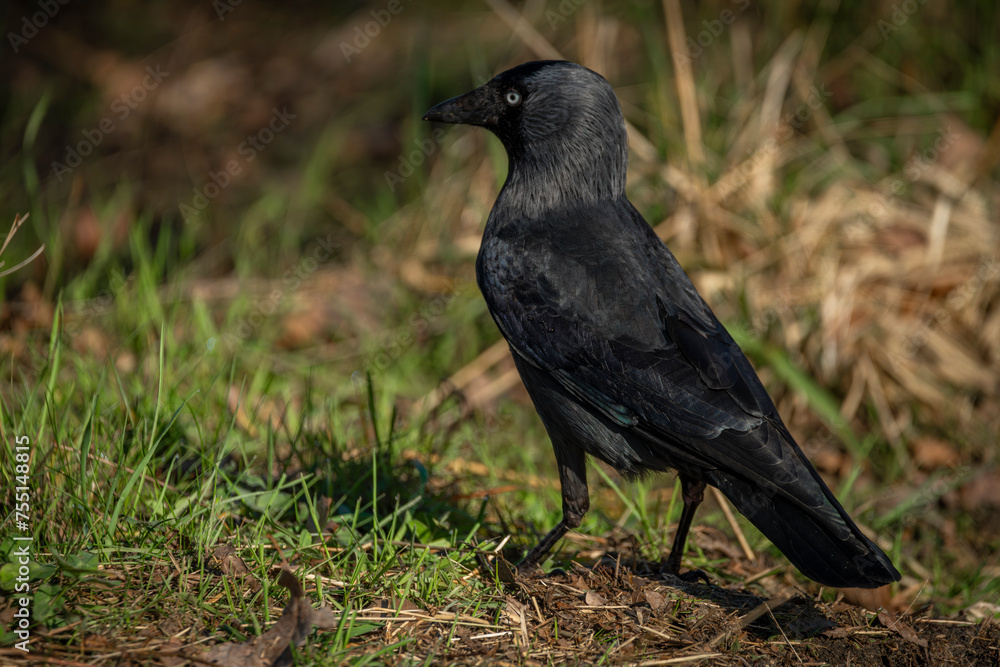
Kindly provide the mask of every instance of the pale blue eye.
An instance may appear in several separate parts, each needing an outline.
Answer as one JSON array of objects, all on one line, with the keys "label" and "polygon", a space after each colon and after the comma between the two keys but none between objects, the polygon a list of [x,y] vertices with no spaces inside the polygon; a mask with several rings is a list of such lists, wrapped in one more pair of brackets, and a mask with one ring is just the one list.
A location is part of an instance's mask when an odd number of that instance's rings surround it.
[{"label": "pale blue eye", "polygon": [[509,90],[506,95],[506,102],[511,106],[517,106],[521,104],[522,99],[521,95],[518,91],[514,90]]}]

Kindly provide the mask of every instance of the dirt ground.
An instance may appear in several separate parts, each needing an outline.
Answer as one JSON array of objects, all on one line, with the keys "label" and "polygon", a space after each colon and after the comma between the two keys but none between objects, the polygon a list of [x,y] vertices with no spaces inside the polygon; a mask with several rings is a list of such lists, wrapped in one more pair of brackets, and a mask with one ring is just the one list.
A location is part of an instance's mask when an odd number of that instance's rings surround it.
[{"label": "dirt ground", "polygon": [[[889,612],[874,613],[844,602],[821,603],[793,590],[767,600],[751,593],[702,583],[689,583],[671,575],[658,574],[641,562],[636,568],[606,558],[593,569],[575,565],[571,571],[517,577],[508,586],[500,621],[509,627],[488,638],[476,627],[465,627],[451,634],[439,627],[410,628],[415,641],[404,653],[415,659],[434,652],[435,660],[452,664],[591,664],[603,660],[604,664],[819,665],[1000,665],[1000,624],[994,621],[935,618],[931,607],[901,618]],[[382,632],[384,642],[398,641],[405,628],[390,623]],[[370,653],[372,645],[358,645],[359,653]]]},{"label": "dirt ground", "polygon": [[[342,631],[341,617],[328,606],[317,607],[289,570],[278,579],[293,595],[279,618],[259,636],[247,631],[245,643],[212,642],[210,629],[188,618],[158,618],[134,638],[93,631],[77,642],[58,630],[39,635],[26,662],[33,664],[74,665],[160,665],[171,667],[208,664],[245,667],[300,664],[416,664],[503,665],[600,664],[627,665],[828,665],[877,666],[1000,665],[1000,622],[970,613],[943,619],[930,604],[898,614],[884,609],[875,613],[845,602],[842,594],[833,603],[815,599],[773,568],[751,584],[690,581],[659,571],[656,563],[606,556],[593,564],[574,563],[568,570],[516,574],[504,563],[482,561],[479,576],[499,577],[501,593],[486,597],[475,612],[425,608],[418,599],[378,600],[356,613],[347,650],[329,659],[327,634]],[[26,664],[23,655],[9,647],[0,650],[0,665]],[[293,662],[289,644],[298,645],[300,658]]]}]

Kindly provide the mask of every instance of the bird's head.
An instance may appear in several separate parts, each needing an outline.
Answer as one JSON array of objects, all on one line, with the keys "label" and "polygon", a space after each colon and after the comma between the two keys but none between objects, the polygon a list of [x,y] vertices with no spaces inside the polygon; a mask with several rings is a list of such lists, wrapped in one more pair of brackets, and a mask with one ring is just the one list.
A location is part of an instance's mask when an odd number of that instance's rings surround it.
[{"label": "bird's head", "polygon": [[537,197],[576,198],[617,197],[623,195],[627,165],[627,140],[621,108],[610,84],[600,75],[575,63],[563,61],[539,61],[526,63],[501,73],[479,88],[436,105],[424,115],[424,120],[482,126],[493,132],[505,146],[511,163],[507,186],[521,185]]}]

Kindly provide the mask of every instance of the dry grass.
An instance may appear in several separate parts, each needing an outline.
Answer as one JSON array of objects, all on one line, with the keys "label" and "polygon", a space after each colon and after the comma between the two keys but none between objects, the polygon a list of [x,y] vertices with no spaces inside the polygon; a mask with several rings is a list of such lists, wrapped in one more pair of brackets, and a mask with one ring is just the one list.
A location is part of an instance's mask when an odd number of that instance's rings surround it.
[{"label": "dry grass", "polygon": [[[196,28],[173,57],[170,78],[105,145],[127,152],[143,126],[167,137],[129,156],[141,195],[101,203],[87,194],[118,174],[97,161],[76,171],[52,233],[62,241],[5,309],[0,344],[26,385],[3,391],[6,420],[13,405],[31,408],[30,428],[53,431],[41,458],[59,489],[79,474],[79,490],[46,505],[66,514],[51,534],[87,549],[128,477],[154,491],[129,507],[158,509],[102,536],[105,546],[143,536],[134,566],[108,546],[101,571],[128,584],[113,595],[76,583],[65,605],[71,622],[56,614],[34,635],[55,664],[170,664],[184,646],[265,629],[281,605],[206,565],[199,548],[233,543],[259,583],[273,577],[275,552],[282,550],[357,622],[386,621],[361,636],[316,637],[343,661],[446,659],[458,664],[577,662],[668,664],[971,662],[996,657],[997,629],[988,597],[1000,575],[996,433],[1000,430],[1000,236],[996,221],[1000,124],[978,133],[911,72],[880,58],[871,24],[841,53],[830,53],[824,19],[761,37],[739,19],[693,61],[682,57],[696,23],[687,4],[663,0],[664,25],[640,25],[585,2],[548,28],[544,4],[493,0],[466,13],[433,14],[435,67],[402,69],[426,28],[424,10],[410,9],[348,67],[337,48],[369,14],[362,9],[334,29],[298,26],[278,44],[246,2],[218,31]],[[564,553],[599,565],[495,586],[470,566],[469,547],[387,540],[385,562],[375,562],[373,540],[328,544],[346,533],[267,515],[276,539],[248,529],[259,516],[234,500],[289,483],[282,473],[320,470],[343,454],[342,477],[366,477],[386,428],[357,379],[372,370],[407,445],[388,474],[413,480],[430,471],[424,492],[455,512],[484,507],[487,530],[532,534],[517,518],[555,499],[556,477],[514,456],[544,444],[508,355],[478,304],[472,263],[505,166],[496,146],[482,131],[449,131],[400,190],[387,194],[383,179],[411,149],[420,105],[471,71],[480,78],[525,59],[571,58],[604,74],[617,87],[628,122],[631,164],[628,191],[756,364],[782,415],[821,471],[844,491],[906,575],[887,603],[906,623],[862,612],[771,559],[735,517],[697,528],[692,541],[718,586],[687,586],[658,576],[614,492],[595,483],[595,512],[614,516],[606,533],[569,536]],[[174,210],[264,117],[291,98],[300,121],[209,209],[211,223],[172,223]],[[42,61],[94,85],[105,109],[121,87],[113,79],[143,71],[130,57],[52,28],[28,45]],[[893,83],[923,104],[863,112],[843,101],[843,74],[856,68]],[[64,366],[41,364],[64,274],[84,276],[68,288],[84,293],[65,305]],[[284,273],[332,229],[342,251],[288,290]],[[143,458],[131,439],[154,436],[171,456],[184,458],[190,448],[210,464],[192,474]],[[158,247],[194,245],[206,244],[177,275],[152,259]],[[90,268],[117,252],[124,271],[105,299]],[[492,414],[487,457],[461,438]],[[279,305],[244,339],[238,329],[277,291]],[[175,505],[198,508],[195,526],[161,527]],[[269,45],[240,61],[218,55],[247,42]],[[251,493],[241,486],[252,465],[268,468]],[[225,364],[205,344],[231,335]],[[227,473],[237,468],[231,488],[197,475]],[[656,489],[644,500],[668,508],[670,490]],[[392,596],[410,587],[425,591],[400,605]],[[296,144],[307,166],[279,157]],[[449,565],[428,585],[428,563]],[[79,64],[98,61],[116,65],[106,71]],[[781,35],[763,60],[761,43]],[[214,517],[215,501],[236,509]],[[244,193],[255,206],[235,209]],[[942,624],[940,609],[960,615]],[[157,225],[133,212],[149,209]]]},{"label": "dry grass", "polygon": [[[681,119],[687,154],[661,158],[637,123],[646,119],[629,104],[631,156],[630,193],[641,205],[668,198],[660,181],[674,190],[674,209],[655,225],[724,321],[780,350],[840,399],[840,416],[858,433],[873,433],[891,443],[901,471],[914,467],[904,444],[925,434],[950,434],[951,446],[981,462],[993,460],[993,435],[1000,427],[1000,271],[1000,230],[991,218],[998,204],[991,172],[999,157],[1000,123],[989,140],[979,137],[951,114],[883,117],[862,127],[832,120],[820,93],[831,73],[847,59],[893,71],[871,53],[851,51],[818,64],[825,34],[819,27],[790,36],[728,113],[696,88],[686,57],[674,58],[677,94],[662,115]],[[435,171],[420,210],[403,211],[393,227],[418,230],[428,261],[436,259],[441,230],[425,217],[461,223],[456,244],[467,257],[477,248],[478,229],[462,233],[485,217],[494,198],[496,177],[488,161],[442,179]],[[589,15],[578,21],[573,43],[590,49],[568,55],[590,66],[613,62],[626,45],[596,36],[619,33],[615,18]],[[878,171],[858,159],[856,136],[875,138],[881,134],[908,146],[902,167],[872,180],[864,176]],[[527,57],[564,57],[542,35],[514,19],[518,14],[502,0],[490,0],[499,18],[515,28]],[[703,146],[700,117],[722,115],[729,139],[722,155]],[[780,407],[789,421],[809,420],[800,396],[786,394],[769,382],[783,397]],[[682,21],[668,23],[671,53],[680,54],[686,37]],[[456,151],[467,156],[482,139],[465,133],[454,139]],[[681,11],[676,2],[664,0],[668,17]]]}]

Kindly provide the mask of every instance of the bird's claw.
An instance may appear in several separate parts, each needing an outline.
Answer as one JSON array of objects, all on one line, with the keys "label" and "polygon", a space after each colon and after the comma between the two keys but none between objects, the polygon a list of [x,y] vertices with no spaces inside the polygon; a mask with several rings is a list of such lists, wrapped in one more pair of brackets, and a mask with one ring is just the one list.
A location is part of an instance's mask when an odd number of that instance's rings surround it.
[{"label": "bird's claw", "polygon": [[528,574],[536,571],[540,569],[540,566],[537,560],[525,558],[525,559],[515,565],[514,568],[518,574]]},{"label": "bird's claw", "polygon": [[707,574],[702,570],[698,569],[694,569],[681,573],[676,573],[675,576],[688,583],[694,583],[700,580],[706,584],[711,586],[711,581]]}]

